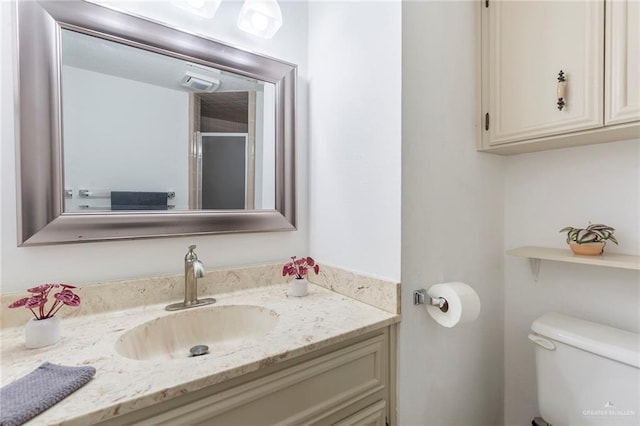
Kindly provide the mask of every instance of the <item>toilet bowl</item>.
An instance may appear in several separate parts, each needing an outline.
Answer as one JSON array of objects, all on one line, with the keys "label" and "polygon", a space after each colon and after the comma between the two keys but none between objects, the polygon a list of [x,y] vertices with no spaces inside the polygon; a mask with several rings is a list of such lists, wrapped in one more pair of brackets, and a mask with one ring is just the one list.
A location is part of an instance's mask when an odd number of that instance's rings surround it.
[{"label": "toilet bowl", "polygon": [[547,313],[533,322],[529,339],[535,343],[535,353],[539,411],[545,422],[554,426],[585,426],[589,425],[608,426],[640,426],[640,334],[630,332],[557,313]]}]

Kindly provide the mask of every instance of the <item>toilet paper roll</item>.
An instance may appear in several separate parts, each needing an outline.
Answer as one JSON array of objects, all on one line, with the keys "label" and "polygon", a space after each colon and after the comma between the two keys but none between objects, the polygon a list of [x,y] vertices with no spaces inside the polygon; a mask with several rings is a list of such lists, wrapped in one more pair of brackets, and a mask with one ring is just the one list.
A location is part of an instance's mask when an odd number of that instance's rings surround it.
[{"label": "toilet paper roll", "polygon": [[479,297],[475,291],[467,284],[460,282],[451,282],[432,285],[427,292],[431,297],[436,299],[440,297],[446,299],[448,305],[441,309],[437,306],[427,306],[428,313],[441,325],[449,328],[461,323],[474,321],[479,315],[481,306]]}]

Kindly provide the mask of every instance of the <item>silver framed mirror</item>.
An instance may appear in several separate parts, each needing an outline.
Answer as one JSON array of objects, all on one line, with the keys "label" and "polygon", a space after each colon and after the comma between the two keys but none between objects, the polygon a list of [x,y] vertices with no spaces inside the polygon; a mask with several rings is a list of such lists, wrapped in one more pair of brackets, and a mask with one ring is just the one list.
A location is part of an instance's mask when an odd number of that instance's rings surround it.
[{"label": "silver framed mirror", "polygon": [[[295,230],[295,105],[297,69],[295,65],[256,54],[94,4],[74,0],[70,1],[25,1],[16,3],[17,51],[16,91],[18,202],[18,246],[153,237],[248,232]],[[193,100],[225,83],[225,78],[251,82],[257,89],[247,90],[246,103],[255,105],[255,99],[267,99],[264,116],[269,118],[268,127],[273,135],[273,143],[268,146],[268,166],[247,162],[242,149],[253,152],[261,144],[254,128],[243,133],[233,132],[243,143],[231,143],[229,138],[212,138],[219,133],[202,131],[190,122],[185,139],[179,147],[185,151],[184,164],[189,164],[188,186],[180,192],[190,194],[184,209],[166,203],[168,198],[178,197],[169,183],[162,187],[164,200],[159,208],[115,208],[115,197],[122,198],[122,188],[70,184],[74,162],[69,158],[82,157],[81,153],[71,155],[71,128],[68,111],[80,109],[63,104],[73,98],[67,90],[70,77],[63,74],[63,58],[70,34],[137,50],[184,63],[190,68],[182,73],[178,84],[196,92],[189,94],[189,115],[198,109]],[[239,204],[217,209],[216,204],[207,205],[202,199],[203,183],[199,180],[203,166],[201,146],[212,146],[212,153],[225,148],[215,139],[241,148],[236,155],[247,167],[234,174],[252,178],[265,169],[272,182],[261,187],[253,182],[239,188],[243,195]],[[89,196],[105,190],[112,203],[96,207],[86,204],[70,204],[68,198]],[[274,195],[259,210],[260,199],[257,194]],[[261,87],[268,87],[269,96],[260,97]],[[202,77],[205,73],[217,73],[216,78]],[[125,188],[132,194],[148,193]],[[194,206],[214,209],[193,211]],[[84,178],[84,182],[94,182],[92,178]],[[135,190],[143,184],[135,184]]]}]

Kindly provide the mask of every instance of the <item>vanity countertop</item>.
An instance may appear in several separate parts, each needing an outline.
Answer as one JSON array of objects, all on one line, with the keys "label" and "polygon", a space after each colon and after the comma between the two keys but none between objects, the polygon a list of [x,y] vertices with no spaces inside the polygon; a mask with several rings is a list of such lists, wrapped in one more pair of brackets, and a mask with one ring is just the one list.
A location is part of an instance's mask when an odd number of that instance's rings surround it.
[{"label": "vanity countertop", "polygon": [[92,315],[63,319],[63,339],[54,346],[27,351],[24,346],[23,327],[14,327],[1,330],[2,386],[27,374],[44,362],[73,366],[91,365],[97,369],[95,377],[86,385],[56,405],[31,420],[29,425],[82,425],[94,423],[155,404],[251,372],[398,322],[400,317],[315,285],[309,285],[309,296],[300,298],[287,296],[287,284],[281,284],[215,295],[217,303],[211,306],[252,305],[274,310],[278,315],[277,324],[264,341],[259,345],[218,357],[201,357],[180,359],[139,361],[125,358],[115,352],[114,345],[123,333],[138,325],[159,317],[175,314],[164,310],[166,303]]}]

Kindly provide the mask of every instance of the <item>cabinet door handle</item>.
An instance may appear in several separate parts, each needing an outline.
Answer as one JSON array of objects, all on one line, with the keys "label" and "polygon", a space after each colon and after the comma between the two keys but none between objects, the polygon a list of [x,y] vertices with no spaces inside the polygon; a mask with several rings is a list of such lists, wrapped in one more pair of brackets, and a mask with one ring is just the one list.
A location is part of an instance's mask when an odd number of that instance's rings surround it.
[{"label": "cabinet door handle", "polygon": [[559,111],[562,111],[566,104],[566,88],[567,84],[565,74],[561,69],[558,74],[557,81],[558,81],[557,86],[557,107]]}]

